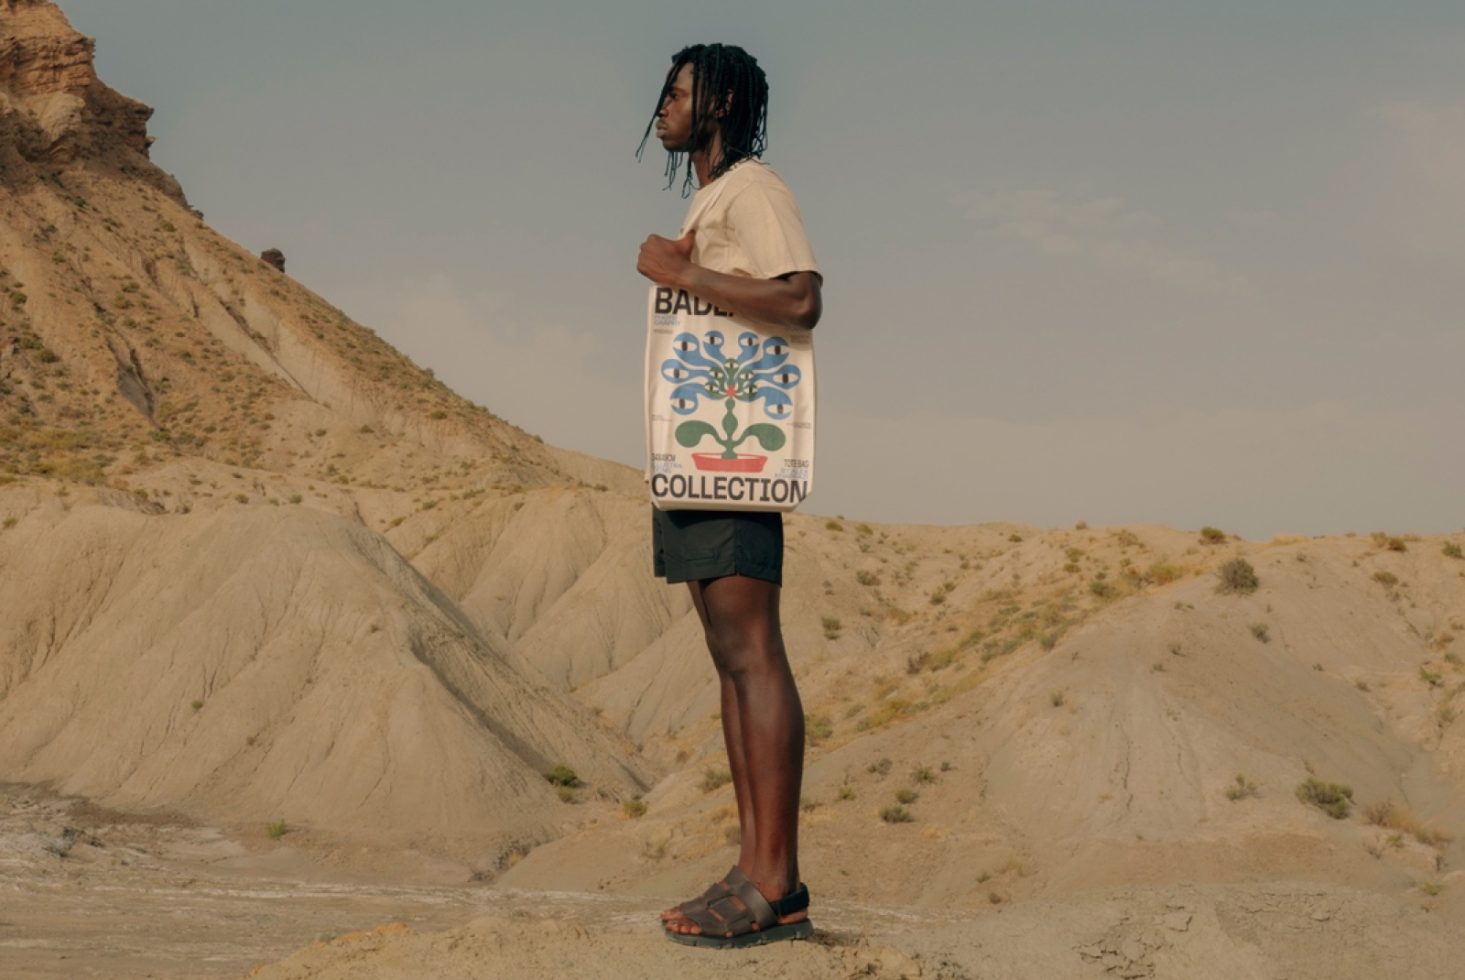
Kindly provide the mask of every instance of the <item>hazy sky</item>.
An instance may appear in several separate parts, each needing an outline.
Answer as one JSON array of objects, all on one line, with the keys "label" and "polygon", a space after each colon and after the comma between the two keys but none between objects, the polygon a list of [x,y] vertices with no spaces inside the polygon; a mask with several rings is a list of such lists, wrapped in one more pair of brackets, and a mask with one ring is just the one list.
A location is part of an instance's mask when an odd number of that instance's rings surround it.
[{"label": "hazy sky", "polygon": [[793,186],[826,278],[824,318],[816,332],[821,397],[815,510],[883,521],[1214,524],[1244,534],[1455,530],[1465,522],[1465,6],[1456,2],[1137,3],[599,3],[337,0],[62,0],[77,29],[98,38],[99,71],[111,86],[156,107],[154,160],[175,174],[214,227],[253,251],[281,247],[291,273],[469,397],[551,442],[640,466],[645,283],[633,268],[644,235],[676,232],[686,203],[664,187],[662,154],[633,157],[673,51],[692,41],[739,42],[760,58],[771,84],[769,161]]}]

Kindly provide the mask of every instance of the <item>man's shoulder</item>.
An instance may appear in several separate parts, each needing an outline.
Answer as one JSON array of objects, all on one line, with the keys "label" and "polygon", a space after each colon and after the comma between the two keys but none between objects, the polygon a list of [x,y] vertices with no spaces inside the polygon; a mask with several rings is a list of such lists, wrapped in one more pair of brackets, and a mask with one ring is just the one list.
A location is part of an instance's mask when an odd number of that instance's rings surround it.
[{"label": "man's shoulder", "polygon": [[760,159],[749,157],[741,161],[728,171],[724,178],[728,181],[727,192],[735,193],[751,187],[759,187],[777,189],[787,193],[789,189],[787,184],[774,168]]}]

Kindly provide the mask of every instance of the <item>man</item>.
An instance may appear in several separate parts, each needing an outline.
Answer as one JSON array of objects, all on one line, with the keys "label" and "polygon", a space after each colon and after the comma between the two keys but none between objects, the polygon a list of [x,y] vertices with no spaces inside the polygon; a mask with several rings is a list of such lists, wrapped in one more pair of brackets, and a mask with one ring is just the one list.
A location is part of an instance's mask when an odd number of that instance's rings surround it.
[{"label": "man", "polygon": [[[782,640],[779,613],[783,547],[782,519],[778,512],[663,511],[652,508],[656,572],[670,583],[686,581],[720,680],[723,730],[742,834],[738,863],[700,896],[662,914],[668,938],[692,945],[728,947],[807,937],[813,932],[797,861],[797,831],[804,744],[803,711]],[[767,82],[755,59],[738,46],[692,45],[675,55],[641,147],[653,131],[668,153],[669,188],[685,159],[684,197],[695,177],[698,186],[681,239],[650,235],[640,248],[637,270],[656,284],[685,290],[739,316],[786,330],[812,329],[821,317],[821,274],[810,249],[794,199],[780,178],[758,159],[766,144]]]}]

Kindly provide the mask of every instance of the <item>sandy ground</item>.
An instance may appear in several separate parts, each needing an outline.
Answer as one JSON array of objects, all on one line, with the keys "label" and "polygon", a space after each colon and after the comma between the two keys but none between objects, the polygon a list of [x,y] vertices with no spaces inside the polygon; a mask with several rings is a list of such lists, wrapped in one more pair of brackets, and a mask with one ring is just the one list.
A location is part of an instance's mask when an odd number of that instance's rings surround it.
[{"label": "sandy ground", "polygon": [[1464,950],[1460,902],[1401,902],[1393,897],[1320,883],[1290,882],[1239,885],[1124,887],[959,910],[888,906],[815,897],[816,939],[732,954],[689,949],[665,941],[654,918],[666,897],[498,889],[462,879],[467,869],[418,855],[334,850],[320,845],[235,836],[161,816],[129,817],[13,785],[0,790],[0,953],[6,978],[182,978],[186,977],[331,978],[605,977],[760,976],[799,978],[1191,978],[1456,977]]}]

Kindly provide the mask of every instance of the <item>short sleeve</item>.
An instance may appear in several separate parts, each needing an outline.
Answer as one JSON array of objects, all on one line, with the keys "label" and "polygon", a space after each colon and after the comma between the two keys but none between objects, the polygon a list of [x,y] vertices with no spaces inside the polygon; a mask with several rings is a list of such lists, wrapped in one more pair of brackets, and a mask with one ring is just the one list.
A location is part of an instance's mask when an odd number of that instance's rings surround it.
[{"label": "short sleeve", "polygon": [[727,206],[725,220],[729,235],[737,244],[751,266],[750,271],[758,278],[770,279],[796,272],[807,271],[822,275],[805,232],[802,218],[792,195],[783,184],[759,181],[742,188]]}]

